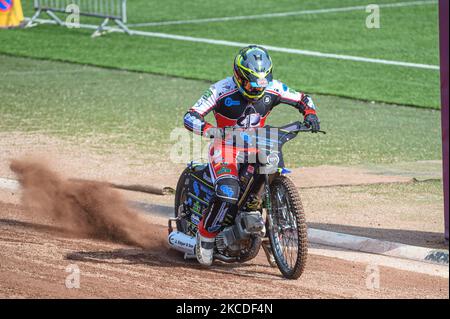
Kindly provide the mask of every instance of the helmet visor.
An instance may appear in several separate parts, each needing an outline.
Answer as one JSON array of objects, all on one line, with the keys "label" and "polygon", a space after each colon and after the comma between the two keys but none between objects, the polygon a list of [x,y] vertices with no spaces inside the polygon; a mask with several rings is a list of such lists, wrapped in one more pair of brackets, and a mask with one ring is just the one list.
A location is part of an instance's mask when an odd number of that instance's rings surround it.
[{"label": "helmet visor", "polygon": [[243,84],[245,90],[248,94],[255,95],[259,95],[265,91],[266,87],[267,86],[260,86],[255,83],[257,82],[253,82],[245,81]]},{"label": "helmet visor", "polygon": [[250,94],[255,95],[259,95],[264,92],[267,87],[268,87],[270,83],[268,79],[264,77],[260,78],[258,78],[253,81],[245,81],[244,86],[245,90]]}]

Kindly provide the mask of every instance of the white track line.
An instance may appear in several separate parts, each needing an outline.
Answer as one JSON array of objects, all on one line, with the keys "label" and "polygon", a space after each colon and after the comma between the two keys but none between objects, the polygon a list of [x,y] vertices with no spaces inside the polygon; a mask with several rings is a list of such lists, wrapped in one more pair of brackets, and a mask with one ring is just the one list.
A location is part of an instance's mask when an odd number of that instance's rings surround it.
[{"label": "white track line", "polygon": [[[347,60],[351,61],[373,63],[406,67],[435,70],[439,70],[439,66],[433,65],[413,63],[380,59],[360,57],[355,56],[343,55],[306,50],[288,48],[278,47],[261,44],[264,47],[269,51],[286,53],[324,58],[331,58],[341,60]],[[202,43],[235,47],[241,48],[249,45],[252,43],[232,42],[234,41],[219,40],[204,38],[200,38],[161,33],[141,31],[130,30],[131,34],[153,37]]]},{"label": "white track line", "polygon": [[[259,44],[270,51],[286,53],[323,58],[329,58],[343,60],[390,65],[405,67],[434,70],[439,70],[439,66],[435,65],[422,64],[398,61],[353,56],[319,52],[315,51],[297,49],[278,47],[261,44]],[[253,43],[236,42],[223,40],[218,40],[205,38],[201,38],[171,34],[134,30],[129,30],[131,35],[136,35],[159,38],[192,42],[226,46],[241,48],[249,45]],[[123,30],[113,27],[103,27],[106,31],[124,33]],[[99,26],[84,24],[80,24],[80,28],[83,28],[96,30]],[[37,19],[36,22],[47,24],[56,24],[56,21],[41,19]]]},{"label": "white track line", "polygon": [[[352,262],[362,263],[368,265],[389,267],[405,271],[409,271],[434,276],[445,278],[449,278],[449,269],[447,265],[444,265],[429,263],[407,259],[403,259],[394,257],[349,250],[333,247],[315,244],[310,244],[308,248],[308,254],[317,255],[345,260]],[[381,273],[390,270],[380,269]]]},{"label": "white track line", "polygon": [[421,262],[428,262],[448,265],[448,250],[442,250],[416,246],[359,236],[310,228],[308,231],[308,241],[312,243],[363,252],[383,255],[393,257],[420,261]]},{"label": "white track line", "polygon": [[5,189],[9,190],[16,191],[20,189],[20,185],[19,182],[13,179],[4,178],[0,178],[0,189]]},{"label": "white track line", "polygon": [[[332,8],[310,10],[306,10],[286,12],[261,14],[257,15],[237,16],[226,17],[206,18],[202,19],[182,20],[171,21],[153,22],[143,23],[127,24],[128,27],[133,27],[161,26],[187,24],[197,24],[215,22],[223,22],[241,20],[248,20],[270,18],[274,18],[292,16],[315,14],[345,12],[366,10],[367,6],[352,6],[348,7]],[[417,1],[381,4],[378,6],[381,8],[389,8],[404,7],[422,5],[436,4],[438,2],[434,0],[429,1]]]}]

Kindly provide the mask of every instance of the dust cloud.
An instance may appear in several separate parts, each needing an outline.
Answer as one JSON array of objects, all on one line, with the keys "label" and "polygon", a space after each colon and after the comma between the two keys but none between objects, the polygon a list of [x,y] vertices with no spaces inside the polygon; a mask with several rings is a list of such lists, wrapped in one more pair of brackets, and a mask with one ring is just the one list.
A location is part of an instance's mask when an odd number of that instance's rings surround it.
[{"label": "dust cloud", "polygon": [[151,223],[136,211],[130,209],[121,194],[106,183],[86,181],[72,181],[51,170],[46,163],[35,159],[11,160],[10,169],[15,172],[23,189],[23,203],[32,215],[46,218],[68,230],[73,235],[104,240],[147,248],[167,248],[165,233],[163,227]]}]

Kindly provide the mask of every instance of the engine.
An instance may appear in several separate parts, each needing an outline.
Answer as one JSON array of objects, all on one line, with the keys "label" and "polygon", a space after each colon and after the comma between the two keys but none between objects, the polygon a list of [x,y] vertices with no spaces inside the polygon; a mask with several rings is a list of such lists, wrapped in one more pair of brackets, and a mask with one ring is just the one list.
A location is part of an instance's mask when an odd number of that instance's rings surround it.
[{"label": "engine", "polygon": [[261,213],[258,211],[241,211],[235,219],[235,224],[224,229],[216,237],[216,246],[219,253],[224,256],[229,257],[240,257],[241,251],[250,249],[253,242],[253,238],[258,237],[265,237],[265,225]]}]

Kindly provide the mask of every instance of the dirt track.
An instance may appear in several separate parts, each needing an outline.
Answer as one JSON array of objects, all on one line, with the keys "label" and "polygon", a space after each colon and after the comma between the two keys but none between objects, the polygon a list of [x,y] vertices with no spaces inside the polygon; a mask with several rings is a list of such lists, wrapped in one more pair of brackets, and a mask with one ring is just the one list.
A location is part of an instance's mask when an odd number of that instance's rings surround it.
[{"label": "dirt track", "polygon": [[[19,194],[0,190],[0,298],[91,298],[96,297],[105,298],[449,298],[448,279],[380,266],[380,288],[372,291],[366,287],[366,264],[310,254],[305,272],[299,280],[291,281],[283,279],[278,269],[269,267],[263,252],[254,260],[244,264],[227,264],[216,262],[212,268],[204,269],[195,261],[184,261],[180,254],[168,249],[165,244],[151,245],[147,249],[85,237],[82,232],[65,229],[50,214],[42,216],[42,206],[39,211],[22,207]],[[109,159],[101,158],[96,166],[85,160],[77,169],[57,169],[69,172],[71,177],[76,171],[79,177],[106,179],[109,175],[96,176],[104,163],[109,163]],[[143,216],[149,225],[148,232],[154,242],[165,242],[167,218]],[[74,264],[80,268],[80,289],[69,289],[64,285],[68,273],[65,268]],[[0,169],[6,176],[15,177],[9,169],[9,160],[2,158]],[[138,177],[124,173],[123,179],[136,181],[147,180],[150,176]],[[129,167],[121,163],[107,171],[115,177],[122,167]],[[67,156],[65,163],[71,163],[72,156]],[[135,199],[125,192],[126,200]]]},{"label": "dirt track", "polygon": [[[343,297],[358,298],[448,298],[448,279],[380,267],[380,290],[370,290],[366,288],[366,264],[354,263],[332,258],[310,255],[306,271],[300,279],[295,281],[284,280],[277,269],[270,268],[262,253],[254,260],[245,264],[231,264],[217,263],[210,269],[202,269],[195,261],[184,261],[178,253],[169,250],[164,246],[145,250],[130,246],[77,237],[66,230],[55,226],[28,213],[18,203],[18,196],[0,191],[0,297],[12,298],[23,297],[27,298],[34,297],[90,298],[94,297],[123,298],[219,298],[339,298]],[[66,267],[75,263],[80,269],[80,289],[69,289],[65,287]],[[166,236],[165,220],[157,217],[146,217],[160,232],[152,236],[162,238]]]}]

